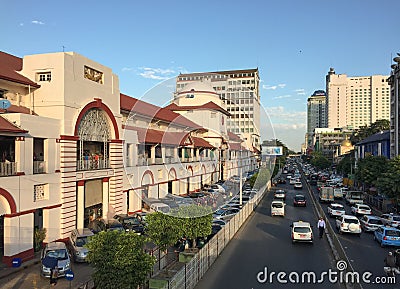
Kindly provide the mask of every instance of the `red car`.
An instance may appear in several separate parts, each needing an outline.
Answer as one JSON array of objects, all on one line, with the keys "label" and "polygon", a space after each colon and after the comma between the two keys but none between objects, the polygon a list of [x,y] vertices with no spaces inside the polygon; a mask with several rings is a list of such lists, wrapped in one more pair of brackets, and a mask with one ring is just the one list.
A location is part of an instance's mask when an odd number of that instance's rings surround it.
[{"label": "red car", "polygon": [[292,204],[296,207],[297,206],[302,206],[306,207],[306,199],[304,195],[298,194],[299,195],[295,195],[294,199],[294,203]]}]

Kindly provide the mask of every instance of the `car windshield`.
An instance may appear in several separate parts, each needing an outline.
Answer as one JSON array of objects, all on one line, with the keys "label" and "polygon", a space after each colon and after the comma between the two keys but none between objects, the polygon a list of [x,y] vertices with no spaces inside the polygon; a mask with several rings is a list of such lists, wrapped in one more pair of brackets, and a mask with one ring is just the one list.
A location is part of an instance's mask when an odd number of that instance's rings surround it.
[{"label": "car windshield", "polygon": [[130,225],[140,225],[140,221],[136,218],[126,218],[128,219],[123,219],[123,224]]},{"label": "car windshield", "polygon": [[331,207],[333,208],[331,209],[338,210],[343,210],[343,206],[340,206],[336,205]]},{"label": "car windshield", "polygon": [[382,221],[378,219],[370,219],[369,222],[371,224],[379,225],[383,225]]},{"label": "car windshield", "polygon": [[400,237],[400,231],[396,230],[386,230],[386,236],[395,237]]},{"label": "car windshield", "polygon": [[295,196],[295,200],[300,201],[306,200],[305,199],[305,197],[301,196]]},{"label": "car windshield", "polygon": [[282,208],[283,206],[283,204],[281,203],[272,203],[272,207],[275,208]]},{"label": "car windshield", "polygon": [[394,216],[393,219],[393,221],[395,221],[399,222],[400,220],[400,216]]},{"label": "car windshield", "polygon": [[294,230],[294,232],[299,233],[308,233],[310,232],[310,228],[308,227],[295,227]]},{"label": "car windshield", "polygon": [[76,242],[76,246],[78,247],[82,247],[86,244],[87,244],[89,240],[88,237],[81,237],[77,238]]},{"label": "car windshield", "polygon": [[51,250],[46,252],[46,256],[51,257],[53,257],[59,260],[66,260],[68,258],[68,254],[66,250],[64,249],[61,249],[57,250]]},{"label": "car windshield", "polygon": [[368,210],[369,210],[371,209],[367,206],[359,206],[359,209]]},{"label": "car windshield", "polygon": [[347,223],[351,223],[358,224],[358,219],[344,219],[344,222]]}]

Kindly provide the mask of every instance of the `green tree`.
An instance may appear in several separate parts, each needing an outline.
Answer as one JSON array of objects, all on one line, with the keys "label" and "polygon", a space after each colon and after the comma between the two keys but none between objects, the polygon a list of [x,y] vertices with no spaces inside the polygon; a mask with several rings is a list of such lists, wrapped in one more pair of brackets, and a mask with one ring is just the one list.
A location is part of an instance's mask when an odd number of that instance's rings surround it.
[{"label": "green tree", "polygon": [[343,174],[344,175],[348,175],[355,171],[354,166],[353,168],[354,161],[354,157],[350,154],[346,154],[338,164],[337,167],[337,171]]},{"label": "green tree", "polygon": [[93,236],[87,245],[89,252],[87,258],[88,262],[95,268],[92,277],[98,289],[130,288],[135,289],[145,282],[156,261],[154,257],[144,252],[144,246],[146,238],[139,236],[133,232],[103,231]]},{"label": "green tree", "polygon": [[360,160],[357,164],[356,175],[357,180],[362,182],[367,185],[372,186],[370,185],[376,186],[378,182],[376,181],[380,178],[387,172],[388,168],[388,161],[385,157],[381,156],[376,156],[370,155]]},{"label": "green tree", "polygon": [[354,144],[355,144],[368,137],[372,135],[381,131],[388,130],[390,129],[390,121],[385,119],[380,119],[368,126],[367,125],[363,126],[362,126],[358,129],[354,131],[350,138],[350,141]]},{"label": "green tree", "polygon": [[184,236],[191,240],[192,240],[192,247],[196,247],[196,238],[201,237],[205,237],[211,234],[212,224],[212,211],[211,207],[205,206],[199,206],[194,204],[187,206],[181,206],[177,209],[172,211],[171,213],[174,217],[182,232],[181,236]]},{"label": "green tree", "polygon": [[330,167],[331,166],[331,162],[324,156],[323,156],[321,152],[320,152],[317,151],[312,153],[310,163],[315,167],[318,169],[325,169]]},{"label": "green tree", "polygon": [[380,177],[378,178],[377,182],[377,186],[378,190],[387,196],[391,198],[399,198],[400,196],[400,156],[397,156],[397,157],[388,161],[388,167],[386,171],[387,172],[382,173]]}]

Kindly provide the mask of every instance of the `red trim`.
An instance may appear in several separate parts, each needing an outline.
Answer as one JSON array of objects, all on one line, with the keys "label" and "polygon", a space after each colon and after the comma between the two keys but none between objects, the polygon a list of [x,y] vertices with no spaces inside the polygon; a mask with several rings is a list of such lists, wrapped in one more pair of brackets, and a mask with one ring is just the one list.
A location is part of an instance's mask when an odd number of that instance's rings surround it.
[{"label": "red trim", "polygon": [[24,262],[30,260],[34,258],[34,249],[32,248],[25,251],[19,253],[15,255],[9,256],[3,256],[2,261],[4,263],[9,267],[12,267],[12,260],[15,258],[21,258],[23,263]]},{"label": "red trim", "polygon": [[192,166],[188,166],[187,168],[188,172],[190,168],[192,175],[193,177],[193,170]]},{"label": "red trim", "polygon": [[78,134],[78,128],[81,121],[86,112],[91,109],[96,108],[102,109],[102,110],[106,112],[112,123],[114,130],[115,135],[115,139],[119,140],[119,134],[118,125],[114,116],[111,110],[104,104],[103,104],[101,99],[97,98],[94,99],[96,100],[92,102],[87,104],[81,111],[76,121],[75,126],[74,135],[77,136]]},{"label": "red trim", "polygon": [[169,178],[171,176],[172,176],[171,172],[174,172],[174,179],[172,179],[172,181],[177,179],[177,174],[175,169],[173,168],[171,168],[168,173],[168,180],[171,181]]},{"label": "red trim", "polygon": [[5,214],[4,217],[9,218],[17,217],[18,216],[30,214],[35,212],[35,209],[33,209],[31,210],[26,211],[10,214]]},{"label": "red trim", "polygon": [[60,173],[60,170],[58,169],[59,170],[55,170],[55,173]]},{"label": "red trim", "polygon": [[49,206],[45,207],[42,208],[44,209],[51,209],[58,208],[62,206],[62,204],[58,204],[58,205]]},{"label": "red trim", "polygon": [[19,176],[25,175],[25,173],[23,172],[16,172],[16,175]]},{"label": "red trim", "polygon": [[11,194],[7,191],[1,188],[0,189],[0,195],[2,195],[7,201],[10,207],[11,213],[11,214],[15,214],[17,212],[16,208],[16,204],[14,199]]},{"label": "red trim", "polygon": [[82,181],[78,181],[77,184],[79,186],[84,186],[85,182],[86,181],[80,180]]},{"label": "red trim", "polygon": [[125,140],[114,139],[109,141],[111,142],[109,143],[121,143],[121,145],[124,141]]},{"label": "red trim", "polygon": [[106,177],[102,179],[102,182],[105,183],[109,182],[110,177],[109,179],[109,177]]},{"label": "red trim", "polygon": [[60,135],[60,140],[64,140],[77,141],[79,140],[79,136],[72,136],[64,135]]},{"label": "red trim", "polygon": [[154,176],[152,172],[153,171],[147,170],[143,173],[141,181],[141,185],[143,188],[143,180],[146,174],[149,174],[152,180],[152,184],[145,184],[148,185],[155,185],[154,182]]}]

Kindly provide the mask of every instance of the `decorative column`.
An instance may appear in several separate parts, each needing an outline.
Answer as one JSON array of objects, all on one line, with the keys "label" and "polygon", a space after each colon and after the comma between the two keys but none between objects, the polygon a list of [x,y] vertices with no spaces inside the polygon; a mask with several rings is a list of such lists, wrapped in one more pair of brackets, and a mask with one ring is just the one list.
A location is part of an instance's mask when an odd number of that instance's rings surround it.
[{"label": "decorative column", "polygon": [[109,219],[114,217],[108,215],[109,211],[109,189],[109,177],[108,179],[107,177],[102,179],[102,204],[103,208],[102,217],[105,218]]},{"label": "decorative column", "polygon": [[77,182],[77,198],[76,196],[77,201],[77,205],[76,222],[76,227],[79,228],[79,229],[84,227],[84,212],[85,206],[84,199],[85,189],[84,184],[85,186],[85,181],[82,180]]},{"label": "decorative column", "polygon": [[[107,191],[108,197],[108,204],[106,209],[103,203],[103,210],[110,210],[107,208],[113,208],[116,214],[124,213],[122,211],[124,198],[123,189],[123,176],[124,172],[123,161],[123,140],[112,140],[109,146],[110,154],[109,152],[110,161],[110,165],[114,172],[114,176],[110,177],[108,183]],[[105,185],[103,182],[103,201],[105,197],[104,193],[105,191]]]}]

